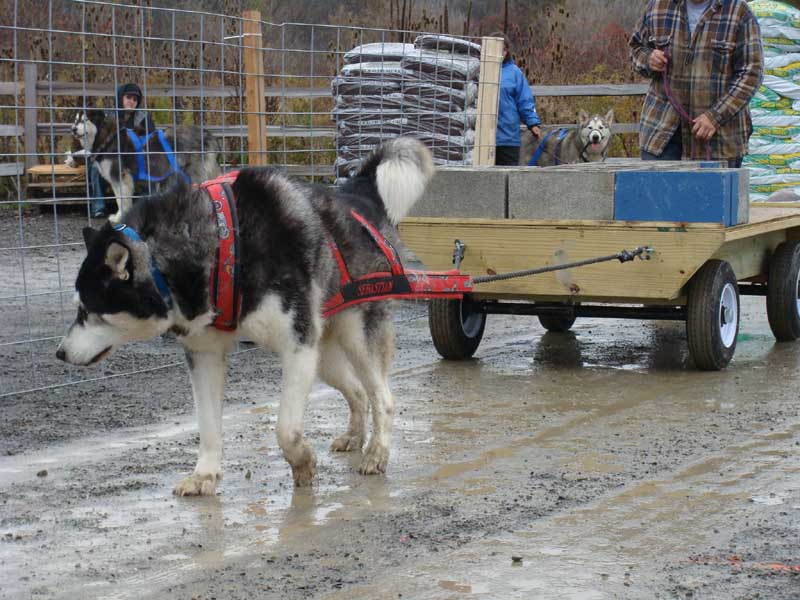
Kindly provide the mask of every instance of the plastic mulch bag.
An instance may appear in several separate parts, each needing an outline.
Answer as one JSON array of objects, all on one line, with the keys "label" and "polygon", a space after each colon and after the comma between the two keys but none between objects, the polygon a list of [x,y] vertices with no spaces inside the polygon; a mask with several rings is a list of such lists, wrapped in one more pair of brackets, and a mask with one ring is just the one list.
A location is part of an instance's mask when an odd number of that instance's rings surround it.
[{"label": "plastic mulch bag", "polygon": [[461,38],[457,38],[450,36],[430,34],[424,34],[418,36],[414,41],[414,47],[422,49],[441,51],[450,53],[465,54],[476,57],[480,57],[482,47],[478,44]]},{"label": "plastic mulch bag", "polygon": [[414,50],[414,45],[412,44],[381,42],[369,43],[358,46],[345,53],[343,59],[346,64],[350,64],[364,62],[400,61],[406,54]]}]

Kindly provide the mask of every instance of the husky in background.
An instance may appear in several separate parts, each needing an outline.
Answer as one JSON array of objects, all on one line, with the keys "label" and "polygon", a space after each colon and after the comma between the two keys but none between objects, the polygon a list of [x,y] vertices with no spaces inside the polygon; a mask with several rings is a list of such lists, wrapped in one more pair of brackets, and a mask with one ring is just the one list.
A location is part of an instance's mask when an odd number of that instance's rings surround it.
[{"label": "husky in background", "polygon": [[[139,152],[125,129],[119,128],[116,113],[95,109],[77,113],[71,129],[73,137],[78,140],[87,155],[97,162],[101,176],[110,184],[117,202],[118,212],[108,218],[115,224],[131,206],[135,180],[140,176],[139,161]],[[215,178],[222,173],[216,159],[220,150],[219,141],[209,132],[198,127],[181,125],[174,129],[168,127],[164,131],[164,137],[174,153],[174,158],[169,155],[157,135],[152,135],[142,147],[148,182],[155,183],[155,191],[166,181],[173,182],[175,177],[182,177],[190,182],[198,183]],[[67,161],[76,161],[73,151]]]},{"label": "husky in background", "polygon": [[195,472],[176,484],[175,495],[212,495],[222,474],[222,407],[227,355],[240,335],[280,355],[283,377],[277,428],[278,443],[291,467],[296,486],[309,486],[315,473],[315,452],[303,438],[303,419],[308,396],[317,375],[344,395],[351,411],[347,431],[332,442],[333,451],[360,451],[366,439],[368,413],[372,411],[372,433],[358,470],[365,475],[386,472],[395,404],[387,381],[395,345],[390,300],[356,304],[324,320],[321,311],[326,300],[338,293],[344,267],[353,278],[387,269],[386,257],[370,234],[351,213],[353,209],[396,246],[400,244],[396,226],[422,194],[434,171],[431,154],[417,139],[399,137],[380,146],[353,177],[338,189],[303,184],[269,168],[243,168],[232,184],[239,221],[236,270],[242,291],[241,311],[235,331],[222,331],[210,326],[218,313],[210,298],[209,285],[220,241],[212,204],[204,190],[180,184],[169,192],[140,200],[123,216],[124,224],[84,230],[87,253],[76,280],[78,316],[57,349],[57,357],[74,365],[95,365],[127,342],[151,338],[167,331],[174,332],[185,348],[199,424],[200,446]]},{"label": "husky in background", "polygon": [[[527,166],[551,166],[561,164],[572,164],[584,162],[599,162],[605,160],[612,137],[611,127],[614,122],[613,108],[605,116],[595,115],[591,116],[585,111],[581,110],[577,119],[578,127],[570,130],[551,131],[541,140],[536,139],[529,131],[523,131],[520,154],[520,166]],[[535,155],[536,159],[533,165],[530,162]]]}]

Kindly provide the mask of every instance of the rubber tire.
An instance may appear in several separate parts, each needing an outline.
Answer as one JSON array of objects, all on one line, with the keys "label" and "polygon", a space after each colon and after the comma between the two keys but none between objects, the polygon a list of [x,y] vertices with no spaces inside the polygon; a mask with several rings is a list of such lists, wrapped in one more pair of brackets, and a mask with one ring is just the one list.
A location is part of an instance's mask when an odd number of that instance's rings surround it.
[{"label": "rubber tire", "polygon": [[[721,370],[730,362],[735,351],[739,329],[741,304],[736,277],[729,263],[725,261],[715,259],[707,261],[693,277],[689,285],[687,303],[687,319],[686,326],[689,351],[698,369],[705,370]],[[731,344],[728,348],[723,343],[720,330],[719,315],[722,292],[727,284],[732,284],[735,292],[736,302],[736,330]]]},{"label": "rubber tire", "polygon": [[788,241],[782,243],[777,247],[770,260],[767,296],[767,315],[772,332],[778,341],[794,341],[800,338],[800,312],[798,308],[798,276],[800,272],[800,241]]},{"label": "rubber tire", "polygon": [[538,315],[539,322],[547,331],[557,333],[564,333],[570,330],[576,320],[574,313],[561,315],[554,314],[542,315]]},{"label": "rubber tire", "polygon": [[[479,346],[485,329],[486,319],[486,314],[473,309],[474,302],[467,296],[461,300],[433,300],[428,304],[429,327],[432,339],[437,352],[445,359],[452,360],[464,360],[472,357]],[[465,319],[474,318],[468,325],[465,331]]]}]

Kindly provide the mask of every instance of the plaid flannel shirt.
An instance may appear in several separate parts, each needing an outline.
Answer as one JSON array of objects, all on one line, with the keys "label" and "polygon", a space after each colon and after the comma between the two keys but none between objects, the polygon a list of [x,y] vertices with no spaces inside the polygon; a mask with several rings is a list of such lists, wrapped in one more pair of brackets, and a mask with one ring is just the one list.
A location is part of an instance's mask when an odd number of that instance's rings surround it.
[{"label": "plaid flannel shirt", "polygon": [[[715,159],[734,159],[745,155],[752,126],[748,105],[763,79],[763,54],[758,23],[744,0],[713,0],[697,25],[694,35],[690,37],[686,7],[687,0],[649,0],[646,11],[630,41],[630,51],[635,70],[652,80],[642,110],[640,125],[640,145],[642,149],[659,156],[682,121],[666,97],[661,73],[650,72],[647,60],[654,49],[660,49],[669,55],[669,81],[675,98],[692,118],[705,114],[720,127],[710,142],[711,156]],[[706,143],[693,140],[690,125],[682,126],[683,158],[705,159]]]}]

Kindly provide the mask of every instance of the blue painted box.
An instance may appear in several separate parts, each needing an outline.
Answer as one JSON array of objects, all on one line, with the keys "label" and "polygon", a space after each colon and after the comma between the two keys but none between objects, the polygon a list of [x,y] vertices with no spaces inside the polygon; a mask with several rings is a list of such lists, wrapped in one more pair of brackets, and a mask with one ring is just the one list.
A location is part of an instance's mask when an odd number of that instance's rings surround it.
[{"label": "blue painted box", "polygon": [[729,226],[739,224],[739,171],[734,169],[702,169],[695,171],[625,171],[616,173],[614,199],[614,219],[619,220],[646,221],[697,222],[719,223]]}]

